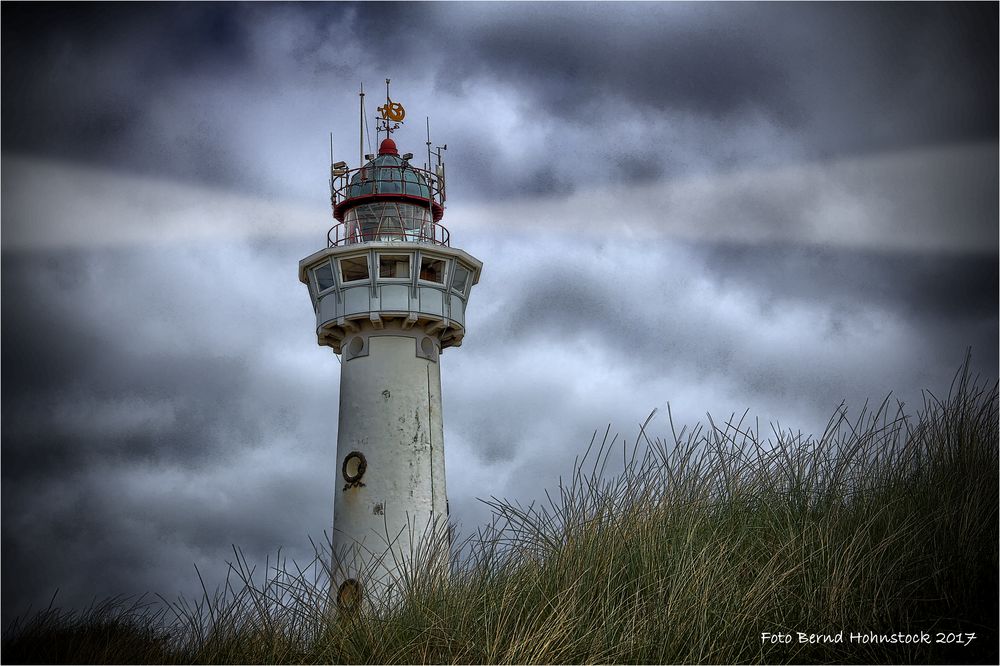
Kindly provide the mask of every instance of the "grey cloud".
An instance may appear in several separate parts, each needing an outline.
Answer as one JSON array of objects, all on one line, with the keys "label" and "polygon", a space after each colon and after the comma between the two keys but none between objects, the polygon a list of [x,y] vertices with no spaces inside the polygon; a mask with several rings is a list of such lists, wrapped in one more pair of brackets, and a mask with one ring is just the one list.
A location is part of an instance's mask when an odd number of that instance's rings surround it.
[{"label": "grey cloud", "polygon": [[[613,6],[544,4],[514,10],[494,5],[452,11],[439,7],[427,30],[462,34],[444,54],[446,64],[437,77],[438,87],[483,110],[472,117],[488,119],[487,100],[477,99],[476,81],[489,81],[516,100],[524,131],[499,135],[488,154],[503,154],[503,142],[522,143],[533,137],[525,159],[495,163],[492,173],[463,161],[464,175],[485,191],[544,189],[544,178],[525,177],[525,172],[544,175],[554,166],[549,192],[579,189],[602,180],[648,182],[660,176],[892,150],[921,145],[995,137],[996,95],[994,62],[995,31],[973,27],[993,25],[991,8],[926,5],[905,8],[880,5],[752,5],[696,6],[617,3]],[[480,154],[489,147],[487,138],[459,130],[457,144]],[[509,174],[505,183],[498,179],[497,172]]]},{"label": "grey cloud", "polygon": [[721,374],[745,383],[754,393],[787,396],[797,385],[804,390],[811,382],[797,366],[801,354],[789,354],[785,362],[778,347],[768,353],[775,365],[768,371],[759,351],[771,335],[758,336],[783,318],[804,330],[787,332],[787,338],[803,338],[800,349],[826,357],[817,363],[836,363],[830,353],[858,337],[888,335],[880,321],[894,322],[908,345],[945,354],[954,365],[967,344],[974,346],[978,367],[987,368],[997,360],[992,338],[996,324],[996,255],[939,256],[848,250],[663,243],[659,249],[634,247],[629,254],[620,243],[612,255],[600,258],[591,249],[550,255],[559,261],[521,259],[515,268],[496,278],[510,285],[509,300],[481,326],[493,340],[522,339],[524,345],[554,340],[574,346],[591,339],[643,382],[660,373],[684,371],[691,375]]},{"label": "grey cloud", "polygon": [[[785,64],[773,59],[765,44],[755,40],[756,35],[733,32],[732,25],[748,17],[740,8],[727,17],[709,9],[704,21],[687,21],[686,11],[671,6],[579,7],[573,13],[564,7],[542,4],[517,12],[488,9],[468,43],[475,56],[470,61],[505,79],[527,87],[541,101],[543,110],[555,117],[587,124],[602,96],[611,96],[619,103],[648,105],[663,112],[671,108],[724,116],[754,105],[766,106],[770,112],[783,116],[793,110],[781,81]],[[605,115],[612,109],[600,108]]]},{"label": "grey cloud", "polygon": [[860,249],[836,249],[820,246],[808,248],[774,245],[711,244],[704,247],[704,263],[707,275],[723,284],[738,285],[785,300],[826,301],[843,308],[859,303],[875,303],[899,316],[912,317],[923,322],[942,319],[967,320],[993,316],[997,299],[997,256],[991,253],[944,255],[928,251],[903,253]]},{"label": "grey cloud", "polygon": [[[5,397],[6,424],[4,438],[18,438],[19,446],[5,449],[4,478],[49,473],[53,467],[97,464],[108,456],[198,465],[215,452],[205,441],[215,414],[236,411],[234,387],[248,382],[248,372],[240,358],[207,358],[195,346],[179,354],[164,354],[155,349],[143,350],[134,325],[135,318],[150,318],[165,305],[155,292],[171,289],[169,285],[150,283],[144,276],[149,261],[132,261],[123,254],[101,257],[106,275],[98,287],[81,265],[98,260],[65,253],[57,259],[34,257],[28,262],[16,256],[4,256],[4,290],[4,319],[18,322],[15,333],[4,341],[3,381],[19,390]],[[91,321],[84,310],[96,294],[127,303],[116,320]],[[231,435],[250,446],[261,439],[255,421],[233,421]],[[142,405],[167,409],[169,418],[148,420],[139,427],[132,427],[135,409]],[[101,424],[94,428],[85,428],[87,420]],[[138,298],[125,296],[129,293],[143,294]]]},{"label": "grey cloud", "polygon": [[[600,179],[651,179],[676,172],[905,148],[915,145],[996,137],[996,7],[988,5],[814,5],[550,4],[474,5],[409,3],[336,5],[161,5],[76,7],[20,5],[8,9],[4,27],[4,90],[19,100],[3,108],[4,150],[46,154],[251,191],[301,190],[287,167],[293,158],[266,137],[283,135],[282,123],[293,123],[320,142],[329,127],[332,97],[337,136],[352,136],[354,89],[364,79],[377,101],[382,74],[394,77],[417,103],[436,95],[453,107],[432,110],[464,173],[456,187],[478,197],[575,189]],[[485,89],[516,100],[517,122],[530,131],[509,132],[480,94]],[[565,157],[579,164],[626,164],[620,170],[580,169],[569,179],[562,165]],[[493,164],[475,163],[470,154],[504,154],[508,143],[517,149]]]},{"label": "grey cloud", "polygon": [[[3,569],[24,574],[6,579],[3,592],[4,614],[22,612],[27,602],[44,603],[57,585],[70,606],[86,603],[90,596],[151,591],[196,593],[192,562],[211,567],[216,584],[230,543],[262,557],[282,544],[308,560],[307,535],[321,539],[329,521],[329,497],[321,462],[333,455],[330,441],[335,441],[336,361],[327,353],[313,372],[306,358],[322,352],[311,339],[309,302],[294,277],[295,247],[271,242],[256,249],[246,246],[218,251],[180,247],[40,253],[27,256],[3,253],[3,319],[16,324],[3,343]],[[274,307],[273,292],[287,288],[301,299],[279,298],[302,306],[286,313]],[[200,280],[202,296],[194,299],[185,280]],[[214,281],[199,277],[204,265],[217,277]],[[281,270],[255,272],[276,260]],[[261,307],[251,296],[265,295],[270,306]]]},{"label": "grey cloud", "polygon": [[[617,4],[568,7],[561,4],[539,4],[517,11],[491,5],[464,17],[465,48],[457,53],[443,78],[468,78],[488,72],[540,101],[546,113],[583,122],[594,113],[594,100],[605,96],[610,104],[600,104],[599,123],[615,113],[628,115],[633,103],[662,111],[687,110],[745,121],[747,110],[762,111],[792,130],[804,130],[802,141],[823,140],[824,155],[843,141],[851,144],[850,150],[878,150],[921,141],[963,140],[996,136],[995,57],[995,8],[979,6],[793,5],[706,6]],[[821,109],[815,93],[824,91]],[[829,125],[815,126],[818,118]]]}]

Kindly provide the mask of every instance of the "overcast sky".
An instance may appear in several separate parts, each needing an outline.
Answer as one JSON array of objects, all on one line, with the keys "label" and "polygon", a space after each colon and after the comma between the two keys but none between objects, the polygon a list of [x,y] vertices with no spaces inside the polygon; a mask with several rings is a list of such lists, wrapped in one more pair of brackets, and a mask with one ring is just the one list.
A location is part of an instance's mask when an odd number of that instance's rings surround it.
[{"label": "overcast sky", "polygon": [[215,585],[236,543],[253,559],[278,550],[303,559],[332,523],[339,366],[331,350],[315,345],[313,308],[296,274],[298,260],[325,246],[329,131],[339,160],[358,162],[358,88],[363,80],[372,114],[388,76],[408,118],[395,137],[402,151],[424,155],[424,118],[429,115],[433,141],[448,145],[449,204],[445,219],[454,243],[485,262],[481,283],[472,291],[465,344],[442,355],[447,475],[452,516],[466,533],[489,517],[478,496],[531,500],[569,471],[594,431],[608,426],[631,440],[654,407],[651,435],[667,436],[666,403],[679,424],[740,413],[806,432],[818,431],[843,400],[852,411],[891,392],[916,411],[923,388],[943,393],[970,346],[976,371],[996,381],[998,326],[997,4],[290,4],[5,5],[2,9],[2,590],[4,619],[53,595],[70,607],[114,593],[196,594],[195,563]]}]

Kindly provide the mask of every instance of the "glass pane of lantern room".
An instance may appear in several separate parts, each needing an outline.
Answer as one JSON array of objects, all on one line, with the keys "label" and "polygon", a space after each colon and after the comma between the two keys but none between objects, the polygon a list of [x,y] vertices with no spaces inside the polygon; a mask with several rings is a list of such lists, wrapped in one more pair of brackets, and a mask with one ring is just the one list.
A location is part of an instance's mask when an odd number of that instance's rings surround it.
[{"label": "glass pane of lantern room", "polygon": [[430,211],[425,207],[402,203],[398,205],[403,228],[405,232],[407,240],[419,242],[425,240],[429,237]]},{"label": "glass pane of lantern room", "polygon": [[400,169],[389,167],[380,169],[378,177],[379,183],[379,190],[381,194],[398,193],[402,192],[401,174]]},{"label": "glass pane of lantern room", "polygon": [[409,278],[410,276],[408,255],[379,255],[379,278]]},{"label": "glass pane of lantern room", "polygon": [[340,259],[340,262],[343,282],[348,282],[368,279],[368,269],[367,256]]},{"label": "glass pane of lantern room", "polygon": [[378,240],[387,241],[393,241],[404,240],[400,217],[398,209],[400,205],[393,202],[380,204],[373,204],[381,207],[379,210],[379,222],[377,236]]},{"label": "glass pane of lantern room", "polygon": [[445,261],[429,257],[423,257],[421,263],[421,268],[419,278],[430,282],[443,283],[444,281]]},{"label": "glass pane of lantern room", "polygon": [[350,210],[347,215],[348,219],[357,220],[361,237],[364,241],[387,241],[400,240],[402,236],[399,217],[394,203],[374,203],[362,205]]},{"label": "glass pane of lantern room", "polygon": [[351,211],[356,217],[362,239],[367,242],[377,238],[379,224],[381,213],[381,206],[374,204],[368,204],[357,207]]},{"label": "glass pane of lantern room", "polygon": [[321,292],[333,287],[335,283],[331,266],[329,262],[325,262],[325,263],[315,268],[314,273],[317,289]]}]

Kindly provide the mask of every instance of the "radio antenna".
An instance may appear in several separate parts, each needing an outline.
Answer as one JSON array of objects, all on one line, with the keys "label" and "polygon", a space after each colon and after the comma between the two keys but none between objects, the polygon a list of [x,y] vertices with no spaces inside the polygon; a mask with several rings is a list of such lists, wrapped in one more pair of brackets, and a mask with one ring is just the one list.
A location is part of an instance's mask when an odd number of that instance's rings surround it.
[{"label": "radio antenna", "polygon": [[360,114],[359,121],[360,119],[359,138],[359,165],[364,165],[364,140],[365,136],[364,127],[364,97],[365,95],[363,87],[363,82],[361,82],[361,87],[359,95],[360,101]]},{"label": "radio antenna", "polygon": [[427,139],[426,143],[427,151],[427,157],[428,159],[426,167],[429,171],[431,168],[431,145],[432,145],[430,137],[429,121],[429,117],[426,117],[426,125]]},{"label": "radio antenna", "polygon": [[447,149],[447,143],[442,146],[436,146],[437,164],[435,171],[437,178],[442,204],[446,199],[446,190],[445,167],[442,157],[442,151]]}]

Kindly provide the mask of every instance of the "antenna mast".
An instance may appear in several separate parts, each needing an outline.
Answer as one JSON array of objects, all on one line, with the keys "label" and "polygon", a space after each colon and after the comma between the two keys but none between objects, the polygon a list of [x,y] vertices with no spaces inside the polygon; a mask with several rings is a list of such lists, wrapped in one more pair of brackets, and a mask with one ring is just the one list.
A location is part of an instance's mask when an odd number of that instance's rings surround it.
[{"label": "antenna mast", "polygon": [[426,143],[427,151],[427,160],[426,167],[429,171],[431,168],[431,144],[429,124],[429,117],[426,117],[426,123],[427,139]]},{"label": "antenna mast", "polygon": [[447,143],[442,146],[436,146],[437,163],[438,161],[435,171],[437,177],[442,203],[446,200],[445,165],[442,158],[442,151],[447,149]]},{"label": "antenna mast", "polygon": [[[390,109],[392,104],[390,96],[390,79],[386,77],[385,81],[386,85],[386,110]],[[391,131],[388,125],[388,121],[387,119],[385,128],[386,130],[386,138],[390,138]],[[375,142],[378,143],[378,134],[376,137],[377,141]],[[383,113],[383,116],[387,116],[387,113]]]},{"label": "antenna mast", "polygon": [[365,95],[363,87],[363,82],[361,82],[361,87],[359,95],[360,99],[360,119],[359,142],[359,166],[364,164],[364,97]]}]

